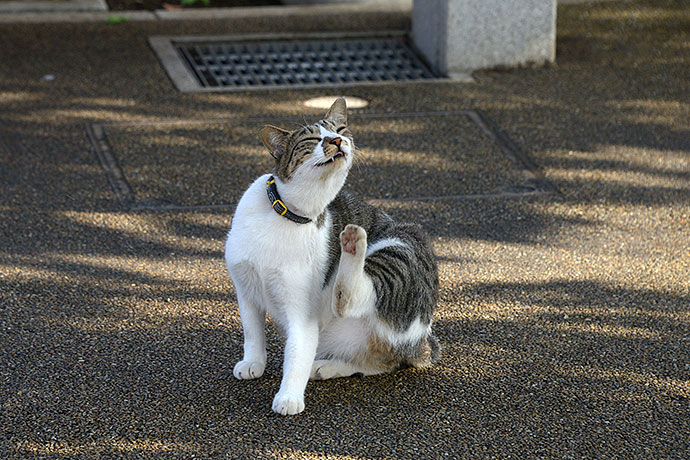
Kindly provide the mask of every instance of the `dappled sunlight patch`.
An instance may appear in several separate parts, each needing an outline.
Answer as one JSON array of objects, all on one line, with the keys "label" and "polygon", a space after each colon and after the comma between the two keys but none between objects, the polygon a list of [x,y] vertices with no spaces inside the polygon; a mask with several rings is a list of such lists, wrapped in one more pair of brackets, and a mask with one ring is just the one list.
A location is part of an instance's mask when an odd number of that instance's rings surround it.
[{"label": "dappled sunlight patch", "polygon": [[368,456],[351,455],[339,453],[335,455],[329,452],[300,449],[286,446],[280,447],[271,447],[267,446],[257,447],[253,445],[234,446],[228,450],[224,458],[228,459],[241,458],[264,459],[295,459],[326,460],[338,459],[339,460],[364,460],[371,457]]},{"label": "dappled sunlight patch", "polygon": [[212,265],[186,259],[182,261],[106,255],[45,254],[40,257],[15,257],[0,265],[0,284],[16,287],[2,297],[12,306],[31,315],[32,320],[51,328],[103,333],[111,331],[166,329],[174,325],[188,329],[239,328],[235,291],[222,264]]},{"label": "dappled sunlight patch", "polygon": [[[522,272],[523,279],[516,279],[519,275],[511,272],[516,265],[514,260],[511,266],[493,279],[482,272],[478,273],[473,267],[468,267],[466,272],[455,272],[453,276],[444,276],[442,267],[439,307],[435,317],[440,323],[462,321],[471,326],[481,324],[497,331],[508,329],[520,330],[531,335],[578,342],[592,338],[605,341],[613,340],[621,343],[660,344],[675,340],[685,341],[684,332],[690,328],[690,308],[683,307],[689,302],[690,296],[684,292],[664,291],[661,287],[642,289],[637,281],[628,285],[603,282],[595,278],[588,280],[548,279],[536,280],[534,268],[530,277],[529,271]],[[516,280],[508,282],[509,277]]]},{"label": "dappled sunlight patch", "polygon": [[276,113],[300,114],[304,112],[304,107],[300,102],[304,99],[296,94],[294,97],[283,97],[277,98],[274,94],[268,93],[265,95],[258,93],[244,94],[240,93],[224,93],[198,93],[194,94],[194,98],[205,105],[204,117],[206,118],[215,116],[221,118],[230,117],[238,113],[253,113],[259,116],[268,116],[275,117]]},{"label": "dappled sunlight patch", "polygon": [[[628,173],[641,173],[661,175],[688,175],[690,170],[690,160],[684,151],[665,150],[614,144],[596,144],[590,151],[574,150],[560,150],[553,153],[560,157],[577,161],[573,166],[580,166],[579,171],[608,171]],[[555,169],[554,173],[559,172]]]},{"label": "dappled sunlight patch", "polygon": [[638,372],[621,368],[606,368],[590,365],[569,365],[563,364],[556,367],[561,374],[581,379],[592,380],[601,380],[617,386],[624,382],[636,385],[638,392],[646,392],[649,387],[658,392],[673,396],[681,397],[685,399],[690,399],[690,380],[679,378],[664,377],[648,373]]},{"label": "dappled sunlight patch", "polygon": [[625,111],[620,114],[622,118],[626,118],[631,122],[643,124],[651,123],[658,124],[662,124],[678,128],[687,130],[687,120],[678,116],[678,113],[690,113],[690,103],[676,100],[650,99],[630,99],[626,100],[604,101],[604,105],[611,108]]},{"label": "dappled sunlight patch", "polygon": [[[668,148],[662,148],[643,145],[627,145],[618,143],[600,144],[592,146],[591,150],[554,150],[546,161],[545,171],[548,177],[558,183],[562,192],[570,201],[578,199],[589,206],[589,212],[596,210],[597,204],[604,203],[608,206],[631,206],[637,209],[651,206],[665,210],[673,203],[687,204],[690,190],[690,158],[685,150],[673,149],[677,145],[679,149],[681,136],[668,133]],[[631,144],[636,143],[633,137]]]},{"label": "dappled sunlight patch", "polygon": [[[667,337],[658,332],[645,327],[605,324],[591,322],[575,323],[566,323],[562,322],[549,325],[557,332],[584,334],[593,334],[611,337],[617,337],[631,339],[662,340],[666,340]],[[564,320],[567,320],[567,315],[563,315]]]},{"label": "dappled sunlight patch", "polygon": [[435,153],[439,151],[431,147],[425,152],[399,151],[377,148],[370,148],[362,152],[361,157],[363,163],[363,167],[374,166],[384,166],[390,163],[400,164],[421,169],[422,174],[432,174],[441,171],[451,171],[457,174],[468,173],[473,167],[473,163],[454,164],[448,162],[448,158],[442,153]]},{"label": "dappled sunlight patch", "polygon": [[[597,169],[586,168],[577,170],[580,180],[586,180],[601,183],[603,187],[605,184],[621,186],[635,186],[650,190],[654,187],[668,187],[673,188],[679,184],[672,178],[665,177],[657,172],[640,172],[632,174],[621,175],[618,171],[613,171],[607,168]],[[556,180],[566,180],[571,178],[572,171],[568,170],[551,170],[549,176]]]},{"label": "dappled sunlight patch", "polygon": [[366,115],[359,117],[355,114],[349,114],[349,125],[355,136],[355,142],[358,146],[362,143],[357,141],[362,137],[375,134],[390,137],[394,137],[407,134],[423,133],[428,131],[427,121],[424,117],[412,118],[404,118],[406,114],[390,114],[391,118],[378,118],[373,124]]},{"label": "dappled sunlight patch", "polygon": [[[648,148],[621,144],[609,143],[595,145],[594,152],[605,161],[609,161],[608,167],[612,169],[618,166],[625,172],[640,173],[686,179],[690,176],[690,159],[686,150],[682,150],[658,148]],[[690,186],[686,181],[682,183]]]},{"label": "dappled sunlight patch", "polygon": [[25,91],[0,91],[0,103],[8,103],[23,102],[30,102],[42,99],[42,95]]},{"label": "dappled sunlight patch", "polygon": [[141,439],[103,439],[99,441],[80,442],[76,441],[61,441],[57,440],[45,442],[25,440],[17,442],[14,447],[15,452],[26,454],[41,455],[57,455],[61,456],[74,455],[93,455],[126,453],[131,454],[139,453],[149,455],[164,453],[188,454],[197,451],[201,446],[196,444],[143,438]]},{"label": "dappled sunlight patch", "polygon": [[661,22],[673,22],[677,21],[679,17],[677,9],[660,5],[647,5],[643,6],[635,5],[625,8],[621,8],[617,5],[609,7],[608,5],[602,4],[597,8],[592,8],[587,11],[585,17],[594,20],[598,20],[613,21],[624,24],[628,27],[632,27],[636,25],[641,28],[649,26],[645,23],[650,21]]},{"label": "dappled sunlight patch", "polygon": [[[224,266],[213,267],[188,259],[179,260],[144,257],[140,255],[134,256],[98,255],[46,253],[40,257],[16,256],[0,265],[3,269],[3,278],[29,281],[33,280],[75,287],[82,285],[98,290],[110,290],[117,289],[124,298],[140,289],[146,293],[165,292],[173,288],[180,290],[186,289],[191,292],[201,289],[210,294],[226,294],[229,290],[229,286],[225,284],[212,283],[225,275]],[[198,280],[205,275],[204,282]]]},{"label": "dappled sunlight patch", "polygon": [[[433,240],[433,249],[439,261],[439,271],[442,292],[447,289],[450,296],[457,284],[465,290],[477,283],[511,286],[524,285],[547,292],[550,285],[559,286],[563,280],[572,279],[570,294],[576,294],[576,286],[588,286],[596,280],[604,291],[621,291],[643,289],[651,293],[658,292],[668,293],[672,298],[687,292],[687,258],[682,254],[690,254],[687,241],[674,241],[674,232],[682,231],[690,220],[688,210],[665,206],[663,216],[649,223],[647,227],[636,230],[638,238],[629,238],[631,226],[638,225],[639,208],[630,205],[608,206],[581,206],[576,203],[562,202],[547,208],[554,213],[548,234],[534,233],[526,242],[492,241],[487,239],[438,237]],[[560,305],[562,300],[557,297],[559,290],[550,294]],[[671,245],[676,246],[676,251],[663,250]],[[482,303],[491,305],[491,299],[480,299]],[[540,207],[531,209],[532,212],[541,212]]]},{"label": "dappled sunlight patch", "polygon": [[[583,202],[577,201],[553,203],[549,205],[549,213],[557,219],[561,219],[578,227],[589,231],[589,234],[581,234],[580,239],[593,238],[613,229],[620,231],[639,224],[640,209],[649,211],[650,206],[645,204],[625,203],[609,203],[601,201],[595,202]],[[690,209],[682,206],[668,206],[652,208],[658,217],[647,224],[647,230],[661,232],[673,230],[684,230],[690,223]],[[667,258],[670,254],[661,253],[660,257]],[[629,245],[636,242],[639,246],[643,241],[633,242],[628,241]],[[624,244],[625,240],[618,243]]]},{"label": "dappled sunlight patch", "polygon": [[127,108],[136,107],[139,103],[135,99],[129,98],[118,98],[96,97],[79,97],[70,99],[70,104],[87,106],[106,107],[116,107]]},{"label": "dappled sunlight patch", "polygon": [[[198,233],[188,235],[183,233],[185,222],[198,227],[211,228],[223,232],[230,228],[230,217],[223,214],[186,214],[182,217],[177,216],[171,219],[159,216],[147,214],[103,213],[72,211],[62,211],[58,213],[73,222],[89,228],[97,228],[115,231],[125,237],[161,244],[170,247],[170,256],[174,255],[175,247],[182,249],[216,254],[221,258],[224,244],[224,239],[203,236]],[[172,235],[169,227],[171,220],[178,221],[181,230]]]},{"label": "dappled sunlight patch", "polygon": [[151,119],[148,115],[138,114],[130,112],[119,112],[96,107],[92,108],[52,109],[35,110],[28,114],[20,114],[16,115],[16,120],[24,122],[42,123],[49,122],[54,123],[95,122],[93,121],[106,122],[111,122],[121,120],[146,122]]},{"label": "dappled sunlight patch", "polygon": [[[137,279],[148,280],[146,284],[153,284],[175,282],[193,282],[199,274],[193,269],[198,266],[198,262],[190,260],[184,262],[163,258],[151,258],[140,255],[126,256],[101,254],[97,255],[79,254],[45,254],[54,262],[61,262],[84,266],[96,270],[118,269],[124,271]],[[84,279],[91,279],[90,275],[86,275]],[[141,283],[133,283],[132,286],[136,286]],[[118,280],[117,282],[123,282],[123,280]]]}]

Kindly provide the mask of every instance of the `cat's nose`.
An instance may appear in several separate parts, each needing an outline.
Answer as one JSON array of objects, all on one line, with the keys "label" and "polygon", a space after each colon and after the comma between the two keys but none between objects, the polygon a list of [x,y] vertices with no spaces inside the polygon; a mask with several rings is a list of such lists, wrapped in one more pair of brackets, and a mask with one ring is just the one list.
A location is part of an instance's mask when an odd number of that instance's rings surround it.
[{"label": "cat's nose", "polygon": [[341,142],[341,138],[337,137],[339,138],[334,138],[329,141],[329,143],[335,145],[339,148],[340,148]]}]

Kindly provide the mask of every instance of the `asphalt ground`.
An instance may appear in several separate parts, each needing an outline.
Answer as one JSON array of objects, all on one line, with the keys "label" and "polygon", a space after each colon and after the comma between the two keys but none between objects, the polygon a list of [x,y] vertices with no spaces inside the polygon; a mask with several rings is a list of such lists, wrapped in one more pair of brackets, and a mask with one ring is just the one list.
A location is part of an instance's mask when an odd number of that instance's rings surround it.
[{"label": "asphalt ground", "polygon": [[[397,218],[419,222],[429,231],[440,264],[441,298],[434,328],[445,351],[440,364],[426,370],[407,369],[390,375],[309,383],[304,414],[288,418],[274,415],[269,407],[280,380],[281,340],[269,324],[269,360],[264,378],[249,382],[234,380],[231,369],[241,355],[241,329],[234,292],[223,263],[223,245],[233,209],[127,210],[113,191],[86,130],[95,124],[103,125],[128,178],[136,186],[134,169],[149,167],[141,183],[157,183],[153,189],[134,188],[142,200],[159,198],[171,190],[174,199],[215,204],[231,201],[239,181],[205,169],[206,160],[186,165],[186,195],[167,168],[166,145],[177,157],[196,148],[205,159],[204,133],[181,124],[173,141],[167,124],[150,145],[152,123],[254,117],[301,120],[321,115],[301,102],[335,90],[289,90],[224,94],[180,94],[174,89],[147,43],[148,36],[293,31],[379,30],[409,28],[409,15],[403,12],[358,14],[341,23],[323,15],[212,20],[105,23],[0,24],[0,404],[0,456],[4,458],[318,458],[598,458],[681,459],[690,456],[690,106],[690,10],[685,1],[613,2],[558,7],[558,62],[548,67],[478,71],[473,84],[449,82],[357,87],[338,92],[367,99],[371,105],[354,113],[384,156],[400,152],[406,159],[399,176],[401,196],[388,196],[367,182],[363,191],[381,194],[378,204]],[[449,155],[435,155],[396,129],[396,120],[422,140],[430,125],[423,112],[482,110],[531,158],[557,193],[490,195],[496,186],[515,183],[511,165],[504,167],[491,142],[469,138],[474,128],[455,118],[460,134],[427,141]],[[470,181],[442,179],[457,189],[488,196],[424,201],[406,199],[406,174],[418,174],[409,160],[419,153],[419,169],[447,157],[459,162],[458,145],[486,149],[498,163],[493,173],[476,154],[467,156]],[[225,122],[207,125],[209,150],[238,156],[231,144],[223,148],[225,136],[242,136],[247,124]],[[399,114],[419,113],[415,130]],[[391,114],[378,126],[367,114]],[[379,174],[364,161],[358,172]]]}]

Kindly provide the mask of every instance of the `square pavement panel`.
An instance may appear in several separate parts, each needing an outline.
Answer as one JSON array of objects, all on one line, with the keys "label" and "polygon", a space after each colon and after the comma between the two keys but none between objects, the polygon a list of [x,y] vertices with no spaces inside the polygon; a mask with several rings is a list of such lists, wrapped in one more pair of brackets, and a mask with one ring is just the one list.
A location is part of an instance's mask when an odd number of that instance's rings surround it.
[{"label": "square pavement panel", "polygon": [[[420,200],[504,197],[553,192],[555,188],[543,178],[529,158],[480,111],[454,111],[399,114],[350,114],[350,124],[359,153],[345,187],[371,200]],[[127,210],[165,210],[232,209],[250,183],[259,176],[272,170],[273,160],[259,139],[258,132],[265,123],[288,127],[296,120],[237,118],[218,120],[183,120],[172,122],[93,124],[87,129],[99,160],[121,205]]]}]

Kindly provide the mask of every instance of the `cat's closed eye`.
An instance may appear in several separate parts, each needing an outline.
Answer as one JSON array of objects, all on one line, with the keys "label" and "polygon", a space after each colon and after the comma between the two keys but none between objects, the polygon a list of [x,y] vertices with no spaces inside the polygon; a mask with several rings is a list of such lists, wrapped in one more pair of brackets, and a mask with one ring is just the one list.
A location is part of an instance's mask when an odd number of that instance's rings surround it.
[{"label": "cat's closed eye", "polygon": [[308,137],[298,141],[295,145],[295,147],[296,147],[303,143],[308,142],[317,142],[321,141],[321,138],[319,137]]}]

